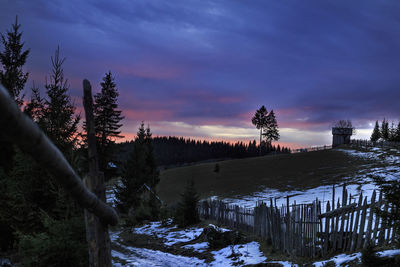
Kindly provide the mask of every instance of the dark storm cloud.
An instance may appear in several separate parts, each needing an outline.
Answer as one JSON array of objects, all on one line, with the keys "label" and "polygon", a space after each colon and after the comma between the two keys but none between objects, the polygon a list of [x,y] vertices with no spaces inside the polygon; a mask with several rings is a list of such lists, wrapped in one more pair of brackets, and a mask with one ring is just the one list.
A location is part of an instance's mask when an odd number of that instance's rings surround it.
[{"label": "dark storm cloud", "polygon": [[3,1],[0,16],[0,30],[4,31],[14,20],[14,15],[18,14],[23,27],[25,44],[33,50],[27,64],[35,80],[43,81],[49,70],[49,59],[58,44],[67,58],[65,69],[70,80],[73,95],[80,96],[80,80],[87,76],[97,88],[105,71],[113,70],[121,95],[120,103],[125,110],[138,110],[129,114],[133,116],[149,114],[149,117],[133,117],[127,119],[154,121],[158,119],[199,124],[215,124],[250,127],[249,116],[262,104],[277,111],[278,118],[284,127],[305,128],[317,130],[327,129],[333,121],[344,118],[352,119],[357,125],[363,127],[373,120],[380,119],[384,116],[394,119],[400,118],[400,109],[396,108],[400,93],[400,33],[400,5],[397,1],[175,1],[8,1]]}]

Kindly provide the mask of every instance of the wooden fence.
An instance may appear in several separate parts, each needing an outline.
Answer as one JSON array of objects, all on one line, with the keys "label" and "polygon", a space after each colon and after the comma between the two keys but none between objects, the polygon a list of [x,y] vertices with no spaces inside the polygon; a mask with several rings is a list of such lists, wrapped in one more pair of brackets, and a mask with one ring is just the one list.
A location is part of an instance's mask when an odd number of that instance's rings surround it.
[{"label": "wooden fence", "polygon": [[400,142],[386,141],[379,141],[373,142],[369,140],[361,140],[357,139],[359,140],[352,140],[350,141],[350,145],[358,147],[400,147]]},{"label": "wooden fence", "polygon": [[323,150],[332,149],[332,146],[330,145],[326,145],[322,146],[316,146],[305,148],[293,149],[292,148],[291,153],[296,153],[307,152]]},{"label": "wooden fence", "polygon": [[202,201],[199,206],[200,215],[204,218],[215,220],[219,223],[238,230],[258,235],[268,242],[276,249],[293,256],[306,257],[318,257],[337,252],[352,252],[363,248],[370,242],[376,245],[390,244],[397,238],[392,224],[383,220],[376,214],[376,210],[391,210],[390,206],[384,202],[380,193],[377,200],[375,190],[369,200],[361,194],[357,201],[349,194],[344,185],[342,197],[337,199],[333,206],[328,200],[324,214],[322,211],[321,201],[317,199],[311,204],[295,204],[289,205],[289,197],[286,204],[278,208],[272,199],[269,204],[261,202],[253,209],[245,208],[215,200]]}]

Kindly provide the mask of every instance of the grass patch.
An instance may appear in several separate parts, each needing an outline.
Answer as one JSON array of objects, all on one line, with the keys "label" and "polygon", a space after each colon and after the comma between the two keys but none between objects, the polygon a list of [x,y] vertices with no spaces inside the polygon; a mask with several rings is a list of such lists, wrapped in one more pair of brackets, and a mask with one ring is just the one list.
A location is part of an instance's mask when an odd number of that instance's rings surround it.
[{"label": "grass patch", "polygon": [[243,195],[248,195],[254,192],[260,191],[264,188],[270,188],[282,191],[295,190],[302,190],[328,184],[337,184],[341,182],[346,178],[350,177],[362,169],[367,165],[372,167],[376,161],[363,158],[354,157],[342,151],[334,150],[325,150],[305,153],[288,154],[222,161],[218,162],[219,168],[218,172],[215,172],[215,163],[207,163],[196,165],[165,170],[161,172],[161,180],[158,187],[158,192],[162,200],[168,204],[172,204],[176,202],[183,191],[188,179],[193,179],[196,185],[196,188],[201,198],[205,198],[216,195],[223,197],[233,197]]}]

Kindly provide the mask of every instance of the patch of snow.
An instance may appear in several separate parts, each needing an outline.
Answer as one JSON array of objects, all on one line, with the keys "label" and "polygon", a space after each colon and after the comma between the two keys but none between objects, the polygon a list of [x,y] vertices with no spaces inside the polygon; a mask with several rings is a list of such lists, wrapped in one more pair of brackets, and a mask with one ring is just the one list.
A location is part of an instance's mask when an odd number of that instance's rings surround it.
[{"label": "patch of snow", "polygon": [[[161,266],[159,267],[169,266],[173,267],[178,266],[207,266],[206,262],[195,257],[189,257],[167,253],[155,250],[152,250],[144,248],[124,247],[127,252],[125,253],[121,253],[114,250],[112,252],[113,262],[113,266]],[[117,262],[122,260],[123,264]]]},{"label": "patch of snow", "polygon": [[182,242],[186,242],[191,241],[199,236],[202,232],[204,228],[198,228],[194,227],[176,231],[177,227],[176,225],[167,227],[163,227],[160,222],[152,222],[148,224],[141,227],[133,228],[133,233],[154,236],[157,238],[162,238],[166,239],[165,245],[170,246],[177,243]]},{"label": "patch of snow", "polygon": [[399,255],[400,253],[400,249],[393,249],[391,250],[387,250],[379,252],[377,252],[377,255],[380,257],[392,257],[396,255]]},{"label": "patch of snow", "polygon": [[228,229],[216,226],[212,224],[210,224],[208,225],[216,230],[216,231],[224,233],[222,232],[227,232],[232,230]]},{"label": "patch of snow", "polygon": [[334,257],[330,259],[313,263],[315,267],[320,267],[324,266],[327,262],[331,262],[332,260],[334,262],[336,266],[340,266],[341,264],[346,263],[352,261],[356,259],[360,259],[361,255],[361,253],[354,253],[354,254],[347,255],[349,254],[341,254]]},{"label": "patch of snow", "polygon": [[298,267],[298,265],[288,261],[269,261],[266,263],[273,263],[280,264],[284,267]]},{"label": "patch of snow", "polygon": [[191,244],[183,246],[183,248],[193,249],[195,251],[199,252],[203,252],[207,250],[208,246],[208,242],[203,242],[199,243]]},{"label": "patch of snow", "polygon": [[[214,266],[234,266],[235,263],[240,263],[241,266],[251,264],[256,264],[264,262],[267,258],[263,255],[259,248],[259,243],[253,241],[247,244],[239,245],[229,246],[220,250],[212,252],[215,260],[209,265]],[[232,253],[233,252],[237,257],[233,256]]]},{"label": "patch of snow", "polygon": [[186,242],[191,241],[197,238],[203,232],[203,228],[188,228],[190,229],[185,229],[180,231],[176,231],[170,232],[163,238],[167,238],[167,242],[165,242],[165,245],[170,246],[177,243],[182,242]]}]

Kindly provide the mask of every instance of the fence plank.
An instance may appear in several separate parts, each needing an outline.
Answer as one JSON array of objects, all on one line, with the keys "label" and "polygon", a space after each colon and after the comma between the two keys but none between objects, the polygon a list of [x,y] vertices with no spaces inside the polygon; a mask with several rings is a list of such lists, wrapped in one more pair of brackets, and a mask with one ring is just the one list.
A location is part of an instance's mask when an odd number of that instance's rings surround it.
[{"label": "fence plank", "polygon": [[374,190],[372,195],[371,198],[371,203],[369,211],[369,215],[367,228],[365,240],[363,247],[364,248],[366,248],[371,239],[372,226],[374,214],[375,202],[376,195],[376,191]]}]

